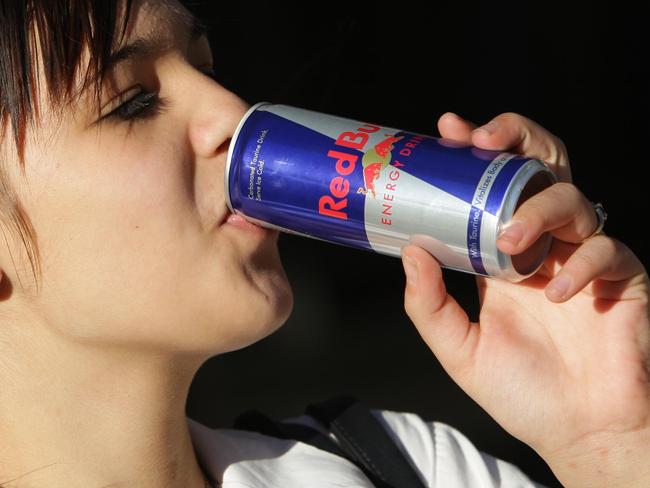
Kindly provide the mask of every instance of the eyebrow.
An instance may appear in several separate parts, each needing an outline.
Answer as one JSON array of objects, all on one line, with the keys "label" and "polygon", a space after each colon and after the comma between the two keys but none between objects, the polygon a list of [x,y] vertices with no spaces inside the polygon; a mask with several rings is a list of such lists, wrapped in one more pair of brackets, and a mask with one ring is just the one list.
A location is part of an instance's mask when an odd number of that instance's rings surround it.
[{"label": "eyebrow", "polygon": [[[119,64],[130,60],[146,58],[159,53],[164,49],[159,39],[144,38],[139,37],[114,52],[108,59],[103,71],[107,73],[114,69]],[[193,15],[189,15],[184,22],[186,35],[191,41],[195,41],[208,33],[207,25]]]}]

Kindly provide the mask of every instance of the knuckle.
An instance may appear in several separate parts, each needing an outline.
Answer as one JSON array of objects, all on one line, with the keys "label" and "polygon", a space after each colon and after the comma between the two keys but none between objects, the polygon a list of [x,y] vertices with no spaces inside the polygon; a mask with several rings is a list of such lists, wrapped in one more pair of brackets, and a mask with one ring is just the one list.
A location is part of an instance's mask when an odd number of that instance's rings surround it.
[{"label": "knuckle", "polygon": [[516,213],[518,221],[519,220],[525,221],[526,225],[534,228],[546,226],[546,216],[548,212],[545,210],[548,206],[549,198],[541,194],[539,194],[534,197],[529,199],[521,205],[520,209]]},{"label": "knuckle", "polygon": [[586,202],[586,199],[579,188],[573,184],[568,182],[559,182],[551,186],[556,192],[556,196],[560,198],[568,204],[578,205]]},{"label": "knuckle", "polygon": [[567,149],[566,145],[562,139],[554,134],[553,134],[549,132],[551,139],[553,143],[561,153],[566,154],[567,154]]},{"label": "knuckle", "polygon": [[583,245],[575,254],[574,266],[580,269],[600,269],[604,271],[610,268],[613,261],[612,259],[621,249],[620,243],[614,239],[604,235],[597,235],[586,241]]},{"label": "knuckle", "polygon": [[591,269],[597,267],[601,259],[599,259],[591,253],[581,252],[576,252],[574,262],[574,267],[582,270],[585,269]]},{"label": "knuckle", "polygon": [[547,153],[546,158],[548,162],[555,163],[559,163],[568,160],[568,153],[565,145],[563,141],[553,134],[547,131],[548,135],[548,139],[546,145],[547,149]]},{"label": "knuckle", "polygon": [[533,143],[536,135],[534,131],[535,124],[532,120],[516,112],[505,112],[495,118],[499,123],[512,128],[516,131],[516,144],[521,145],[526,151]]},{"label": "knuckle", "polygon": [[581,211],[586,207],[591,208],[591,206],[584,196],[580,189],[575,186],[574,184],[566,182],[557,182],[551,186],[545,191],[548,204],[555,207],[560,206],[566,210],[574,213],[577,211]]},{"label": "knuckle", "polygon": [[527,122],[529,120],[524,116],[515,112],[505,112],[496,117],[502,120],[507,122],[511,122],[517,124],[522,124]]},{"label": "knuckle", "polygon": [[521,207],[519,211],[520,216],[524,216],[528,219],[543,219],[545,214],[548,213],[544,210],[548,207],[550,201],[554,201],[551,195],[539,193],[536,197],[528,199]]},{"label": "knuckle", "polygon": [[501,120],[507,125],[517,128],[522,134],[522,138],[529,140],[536,136],[538,131],[536,130],[539,126],[531,119],[521,114],[513,112],[507,112],[500,115]]},{"label": "knuckle", "polygon": [[583,196],[579,189],[570,183],[558,182],[547,188],[525,201],[517,212],[517,216],[532,224],[544,227],[552,224],[551,220],[558,218],[558,208],[569,210],[580,208]]},{"label": "knuckle", "polygon": [[626,246],[619,241],[607,236],[603,235],[597,235],[593,237],[594,245],[598,245],[599,249],[599,255],[604,256],[612,256],[625,251]]},{"label": "knuckle", "polygon": [[608,240],[613,247],[614,252],[620,255],[628,257],[632,257],[638,260],[638,258],[635,253],[628,245],[621,241],[613,237],[608,236],[604,234],[601,234],[597,237]]}]

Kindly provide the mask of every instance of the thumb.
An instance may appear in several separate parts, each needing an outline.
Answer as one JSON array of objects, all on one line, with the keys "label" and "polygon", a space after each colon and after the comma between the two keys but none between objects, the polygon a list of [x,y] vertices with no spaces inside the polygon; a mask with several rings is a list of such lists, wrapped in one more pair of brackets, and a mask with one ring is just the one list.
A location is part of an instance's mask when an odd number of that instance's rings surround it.
[{"label": "thumb", "polygon": [[470,322],[468,316],[452,296],[447,293],[440,266],[434,257],[423,249],[409,244],[402,249],[402,259],[407,279],[405,294],[405,310],[425,342],[441,363],[443,367],[455,381],[459,382],[458,374],[463,371],[468,372],[467,367],[473,363],[472,358],[479,336],[478,324]]}]

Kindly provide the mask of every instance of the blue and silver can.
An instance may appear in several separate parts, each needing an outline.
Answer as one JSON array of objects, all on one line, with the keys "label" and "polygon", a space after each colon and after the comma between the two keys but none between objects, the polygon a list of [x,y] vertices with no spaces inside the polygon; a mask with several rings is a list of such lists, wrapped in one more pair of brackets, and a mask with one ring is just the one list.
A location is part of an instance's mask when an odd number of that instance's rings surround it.
[{"label": "blue and silver can", "polygon": [[399,257],[402,246],[412,243],[425,248],[446,268],[518,282],[539,270],[552,243],[552,236],[546,232],[524,253],[513,256],[498,251],[496,244],[498,233],[511,219],[518,206],[533,195],[557,182],[556,177],[544,162],[508,153],[485,150],[453,141],[381,126],[284,105],[260,103],[250,109],[240,123],[230,145],[225,176],[226,200],[231,211],[261,226]]}]

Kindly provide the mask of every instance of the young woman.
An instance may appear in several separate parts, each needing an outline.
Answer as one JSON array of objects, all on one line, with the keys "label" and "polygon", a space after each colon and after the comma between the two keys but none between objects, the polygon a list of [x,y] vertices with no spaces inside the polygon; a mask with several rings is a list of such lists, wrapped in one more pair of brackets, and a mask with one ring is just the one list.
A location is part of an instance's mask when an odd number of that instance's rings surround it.
[{"label": "young woman", "polygon": [[[145,487],[371,486],[361,471],[345,460],[306,445],[245,432],[213,431],[186,419],[184,407],[192,376],[208,357],[247,346],[278,329],[291,311],[292,294],[278,256],[276,232],[243,226],[226,211],[222,180],[229,141],[248,105],[211,79],[212,57],[199,23],[175,0],[103,2],[91,0],[4,0],[0,5],[0,218],[4,239],[0,251],[0,487]],[[542,270],[521,284],[478,278],[481,306],[480,324],[474,324],[446,291],[436,259],[411,245],[402,251],[407,280],[405,307],[421,335],[452,377],[508,431],[534,448],[567,486],[650,486],[650,328],[648,316],[648,275],[627,246],[602,234],[594,207],[572,183],[567,154],[561,141],[527,118],[508,112],[480,129],[451,113],[439,120],[440,135],[491,149],[506,149],[546,160],[562,181],[523,204],[498,245],[513,255],[525,249],[544,231],[551,231],[557,240]],[[478,452],[455,430],[409,415],[380,413],[429,486],[531,485],[517,469]]]}]

